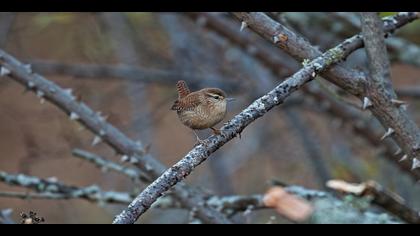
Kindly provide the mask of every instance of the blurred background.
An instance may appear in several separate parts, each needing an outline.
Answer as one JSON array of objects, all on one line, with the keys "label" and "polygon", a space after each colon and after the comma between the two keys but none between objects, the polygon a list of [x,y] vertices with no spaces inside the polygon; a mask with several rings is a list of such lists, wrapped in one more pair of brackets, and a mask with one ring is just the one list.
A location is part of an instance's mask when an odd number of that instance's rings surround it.
[{"label": "blurred background", "polygon": [[[298,69],[300,64],[246,28],[240,32],[241,23],[226,13],[197,14],[187,13],[0,13],[0,48],[32,66],[33,70],[65,88],[69,88],[94,110],[109,116],[108,121],[131,138],[142,141],[155,158],[169,166],[183,157],[194,146],[195,138],[191,130],[181,124],[171,106],[177,96],[175,84],[178,79],[185,79],[193,90],[209,86],[222,88],[237,101],[230,103],[225,122]],[[217,195],[265,193],[272,180],[326,191],[325,182],[330,179],[340,179],[350,182],[376,181],[402,196],[410,207],[420,209],[420,187],[414,178],[386,158],[383,148],[372,145],[354,131],[354,123],[328,112],[328,105],[298,90],[285,102],[246,128],[240,139],[236,138],[225,145],[194,171],[185,181]],[[93,135],[49,102],[42,105],[34,93],[24,93],[24,88],[13,80],[1,78],[0,83],[0,170],[14,174],[20,173],[46,178],[54,177],[70,185],[85,186],[96,184],[105,190],[132,191],[135,184],[126,177],[114,172],[104,172],[90,163],[72,156],[72,149],[79,148],[118,162],[122,158],[104,143],[91,147]],[[403,28],[388,40],[389,52],[392,63],[392,82],[409,103],[408,111],[414,120],[420,125],[420,32],[420,22],[414,22]],[[115,204],[98,204],[80,200],[26,200],[11,198],[0,198],[0,209],[13,208],[13,219],[18,221],[20,212],[35,211],[50,223],[108,223],[126,206]],[[323,51],[360,31],[358,14],[349,13],[289,13],[266,13],[291,28]],[[187,210],[152,209],[139,221],[145,223],[189,223],[189,215]],[[241,45],[231,40],[223,30],[245,37],[271,52],[271,56],[283,63],[274,68],[255,56],[255,47]],[[320,79],[310,82],[322,90],[333,91],[354,108],[360,107],[360,102],[324,80]],[[344,62],[348,66],[367,71],[367,62],[364,50],[359,49]],[[253,215],[253,222],[262,223],[267,221],[271,213],[260,210]],[[27,191],[23,188],[0,183],[0,191]],[[222,27],[209,27],[210,16],[222,21]],[[366,119],[376,123],[369,113],[360,111]],[[208,131],[199,131],[201,139],[212,134]],[[145,184],[136,183],[136,188],[144,188]],[[380,13],[383,17],[395,13]]]}]

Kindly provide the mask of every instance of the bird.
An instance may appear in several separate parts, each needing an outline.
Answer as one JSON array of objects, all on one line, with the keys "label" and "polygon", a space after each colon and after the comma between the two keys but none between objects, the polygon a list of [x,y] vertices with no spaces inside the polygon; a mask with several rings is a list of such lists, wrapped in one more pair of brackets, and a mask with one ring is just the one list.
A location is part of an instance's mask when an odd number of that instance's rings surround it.
[{"label": "bird", "polygon": [[220,130],[213,127],[224,119],[227,113],[227,102],[234,100],[234,98],[228,98],[226,93],[222,89],[216,88],[204,88],[197,91],[191,92],[186,82],[182,80],[177,82],[176,86],[178,94],[178,98],[172,105],[171,109],[177,112],[178,117],[182,123],[193,131],[197,139],[197,144],[202,144],[204,141],[200,139],[196,132],[196,130],[212,129],[214,134],[221,134]]}]

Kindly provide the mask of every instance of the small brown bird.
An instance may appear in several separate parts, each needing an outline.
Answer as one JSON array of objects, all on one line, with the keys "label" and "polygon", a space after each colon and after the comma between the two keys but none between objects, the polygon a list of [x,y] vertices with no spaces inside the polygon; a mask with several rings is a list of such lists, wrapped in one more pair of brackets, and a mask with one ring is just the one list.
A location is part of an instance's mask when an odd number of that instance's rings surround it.
[{"label": "small brown bird", "polygon": [[193,92],[190,91],[185,81],[182,80],[177,82],[178,98],[174,103],[170,110],[176,110],[180,121],[186,126],[192,129],[197,138],[198,144],[203,142],[198,136],[195,131],[209,128],[212,129],[215,134],[220,134],[220,130],[213,127],[225,118],[227,111],[227,102],[233,100],[232,98],[228,98],[225,92],[218,88],[206,88]]}]

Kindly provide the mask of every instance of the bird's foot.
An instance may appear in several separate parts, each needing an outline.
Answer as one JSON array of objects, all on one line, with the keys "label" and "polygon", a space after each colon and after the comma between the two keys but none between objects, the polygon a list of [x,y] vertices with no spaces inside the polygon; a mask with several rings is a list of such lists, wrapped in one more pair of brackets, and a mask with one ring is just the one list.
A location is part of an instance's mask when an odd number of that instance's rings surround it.
[{"label": "bird's foot", "polygon": [[221,135],[222,133],[223,132],[219,129],[218,129],[211,127],[212,130],[215,135]]},{"label": "bird's foot", "polygon": [[204,145],[206,142],[206,140],[202,140],[198,138],[197,139],[197,140],[195,144],[194,143],[194,147],[195,147],[199,145]]}]

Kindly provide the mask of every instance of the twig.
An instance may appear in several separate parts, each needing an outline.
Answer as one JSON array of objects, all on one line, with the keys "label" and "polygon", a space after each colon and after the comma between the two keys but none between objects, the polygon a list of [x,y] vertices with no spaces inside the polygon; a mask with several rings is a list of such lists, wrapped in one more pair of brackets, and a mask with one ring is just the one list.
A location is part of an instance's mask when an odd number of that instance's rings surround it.
[{"label": "twig", "polygon": [[4,172],[0,172],[0,181],[4,182],[9,185],[25,187],[35,191],[38,193],[29,193],[7,192],[0,192],[0,197],[15,197],[27,199],[27,198],[44,199],[64,199],[79,198],[91,201],[99,202],[122,203],[130,202],[132,198],[129,194],[124,192],[102,191],[98,186],[94,185],[86,187],[78,187],[65,184],[55,179],[44,179],[33,176],[31,176],[20,174],[15,175]]},{"label": "twig", "polygon": [[[179,80],[185,80],[192,88],[197,87],[201,87],[211,85],[211,81],[218,79],[214,76],[209,74],[205,75],[179,71],[152,69],[126,65],[109,65],[87,64],[71,64],[52,61],[40,60],[29,60],[28,63],[32,65],[33,69],[45,75],[66,75],[74,77],[76,79],[89,78],[105,80],[112,79],[121,79],[134,82],[149,83],[156,83],[166,85],[173,85]],[[237,89],[236,83],[231,82],[225,78],[221,84],[222,89],[233,90]]]},{"label": "twig", "polygon": [[305,63],[304,67],[268,93],[255,101],[221,128],[222,135],[213,136],[207,139],[205,144],[198,145],[194,148],[182,159],[166,171],[156,180],[151,184],[141,193],[136,198],[122,213],[116,216],[114,223],[134,223],[163,193],[189,175],[193,170],[197,166],[207,159],[209,155],[242,132],[248,125],[260,117],[264,115],[274,107],[280,104],[292,93],[308,82],[314,79],[318,73],[320,73],[346,57],[358,47],[358,37],[356,36],[346,40],[341,44],[316,58],[311,62]]},{"label": "twig", "polygon": [[[36,92],[38,96],[48,100],[60,108],[70,116],[76,117],[79,122],[96,134],[95,140],[102,140],[112,147],[119,153],[129,156],[137,161],[137,166],[145,173],[153,178],[157,178],[166,168],[149,154],[145,150],[144,146],[140,142],[131,140],[116,128],[107,122],[105,118],[100,114],[95,112],[84,103],[77,100],[72,94],[72,89],[63,89],[54,83],[35,73],[33,73],[31,68],[23,64],[5,52],[0,49],[0,66],[8,71],[7,75],[31,90]],[[181,185],[174,189],[176,198],[180,201],[188,208],[193,208],[205,195],[184,185]],[[204,222],[223,223],[229,223],[225,216],[213,209],[203,206],[196,206],[198,215]]]},{"label": "twig", "polygon": [[401,97],[406,97],[418,99],[420,98],[420,87],[418,86],[416,87],[402,87],[397,89],[396,91],[398,96]]},{"label": "twig", "polygon": [[124,166],[112,161],[108,160],[105,159],[96,154],[79,149],[73,149],[72,154],[76,157],[86,160],[93,163],[98,167],[102,169],[108,170],[112,170],[118,172],[119,172],[129,177],[133,180],[135,180],[139,179],[147,183],[151,181],[149,177],[145,175],[141,172],[133,168],[131,168]]}]

